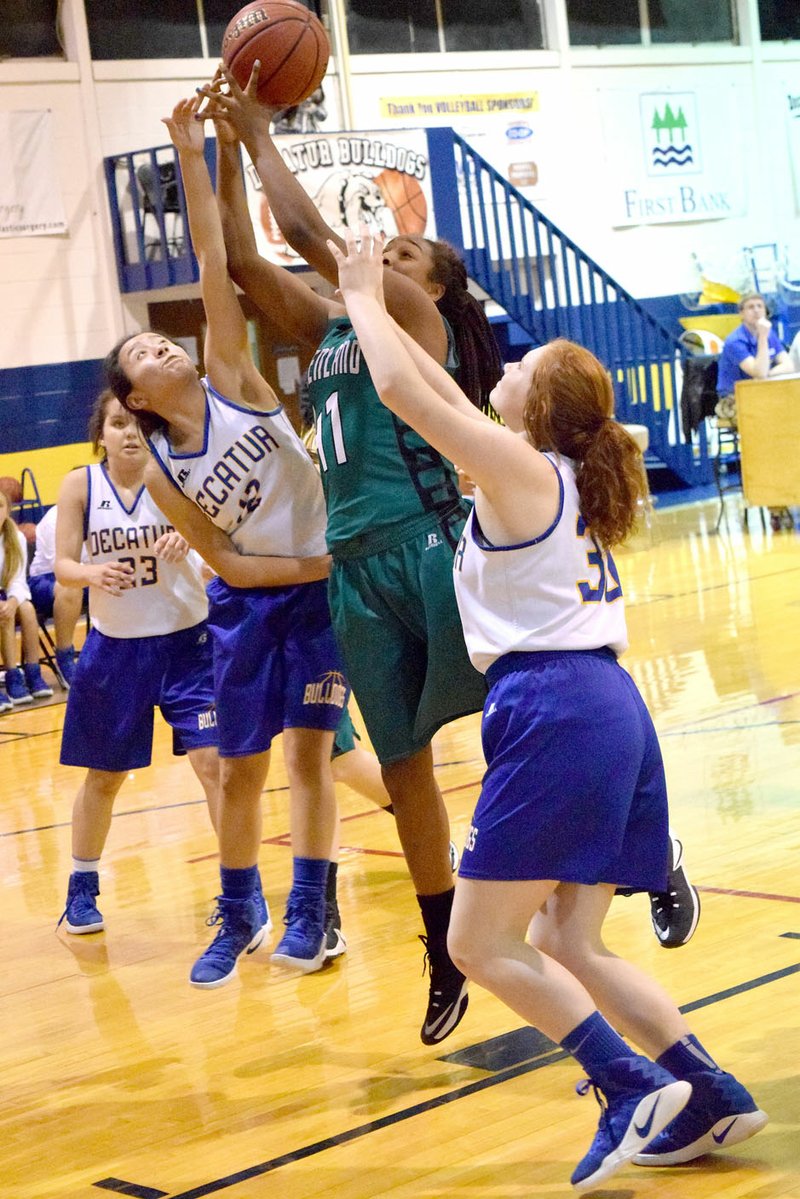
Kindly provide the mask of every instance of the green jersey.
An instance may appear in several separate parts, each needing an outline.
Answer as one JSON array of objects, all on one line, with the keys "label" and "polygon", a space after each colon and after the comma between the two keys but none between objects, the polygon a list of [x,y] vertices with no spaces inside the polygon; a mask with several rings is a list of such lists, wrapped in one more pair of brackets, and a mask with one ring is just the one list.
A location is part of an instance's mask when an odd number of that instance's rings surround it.
[{"label": "green jersey", "polygon": [[[327,543],[331,552],[369,531],[397,526],[400,541],[405,522],[428,513],[448,512],[461,500],[454,466],[380,402],[349,319],[343,316],[330,321],[325,337],[311,360],[308,372],[309,398],[315,414],[316,442],[327,508]],[[456,364],[451,332],[448,326],[448,370],[454,374]]]}]

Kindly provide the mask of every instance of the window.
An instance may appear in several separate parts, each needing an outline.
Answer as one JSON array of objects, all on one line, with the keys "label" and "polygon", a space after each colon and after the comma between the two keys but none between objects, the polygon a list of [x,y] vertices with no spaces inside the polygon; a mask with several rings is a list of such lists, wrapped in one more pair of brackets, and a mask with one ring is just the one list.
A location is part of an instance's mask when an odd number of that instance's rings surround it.
[{"label": "window", "polygon": [[483,0],[396,0],[390,5],[384,0],[346,0],[348,35],[351,54],[383,54],[530,49],[543,48],[543,34],[539,0],[493,0],[490,6]]},{"label": "window", "polygon": [[187,58],[203,56],[196,0],[159,0],[156,5],[143,0],[85,0],[92,59],[97,60],[112,60],[158,58]]},{"label": "window", "polygon": [[0,0],[0,58],[63,56],[56,29],[57,0],[29,0],[23,5],[17,0]]},{"label": "window", "polygon": [[795,0],[758,0],[758,5],[762,40],[768,41],[780,41],[794,39],[800,39],[800,7]]},{"label": "window", "polygon": [[[735,29],[731,0],[566,0],[570,44],[575,45],[600,45],[729,42],[735,41]],[[769,3],[779,3],[781,0],[760,0]]]},{"label": "window", "polygon": [[[92,57],[96,60],[209,57],[214,63],[219,59],[224,31],[242,4],[232,0],[151,0],[85,0]],[[319,13],[319,0],[308,0],[306,6]],[[49,5],[55,10],[55,0]]]}]

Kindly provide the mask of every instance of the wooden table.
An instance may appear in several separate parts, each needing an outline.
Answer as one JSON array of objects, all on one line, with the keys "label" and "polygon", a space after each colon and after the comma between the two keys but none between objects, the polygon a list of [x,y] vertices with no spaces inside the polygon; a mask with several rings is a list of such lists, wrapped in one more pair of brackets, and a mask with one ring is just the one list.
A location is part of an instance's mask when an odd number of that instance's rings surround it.
[{"label": "wooden table", "polygon": [[762,380],[747,380],[736,384],[735,395],[742,473],[742,483],[745,503],[751,506],[783,507],[800,504],[800,375],[785,375]]}]

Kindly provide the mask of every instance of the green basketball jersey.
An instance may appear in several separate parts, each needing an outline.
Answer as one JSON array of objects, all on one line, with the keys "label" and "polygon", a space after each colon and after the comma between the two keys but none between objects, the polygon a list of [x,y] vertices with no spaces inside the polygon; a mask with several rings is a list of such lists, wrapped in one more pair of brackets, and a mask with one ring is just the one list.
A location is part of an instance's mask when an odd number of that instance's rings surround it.
[{"label": "green basketball jersey", "polygon": [[[316,442],[327,507],[327,544],[332,551],[363,533],[391,525],[401,525],[410,518],[451,508],[460,498],[454,466],[382,404],[375,389],[349,319],[343,316],[332,320],[308,370],[309,398],[315,414]],[[448,326],[448,370],[454,374],[456,362]]]}]

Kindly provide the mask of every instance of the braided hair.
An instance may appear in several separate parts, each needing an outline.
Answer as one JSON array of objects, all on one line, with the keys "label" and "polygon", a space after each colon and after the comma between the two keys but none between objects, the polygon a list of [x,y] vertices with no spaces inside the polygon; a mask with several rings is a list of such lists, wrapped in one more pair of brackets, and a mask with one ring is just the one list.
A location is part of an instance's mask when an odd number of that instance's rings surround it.
[{"label": "braided hair", "polygon": [[465,265],[455,249],[446,241],[425,239],[431,248],[432,261],[431,280],[444,287],[444,293],[437,302],[437,308],[452,328],[459,362],[457,379],[462,389],[475,406],[490,414],[489,395],[503,373],[500,353],[489,322],[482,305],[468,290],[468,279]]}]

